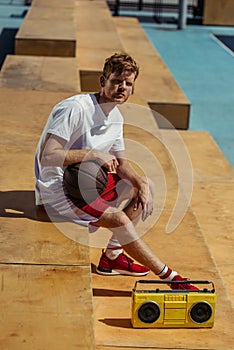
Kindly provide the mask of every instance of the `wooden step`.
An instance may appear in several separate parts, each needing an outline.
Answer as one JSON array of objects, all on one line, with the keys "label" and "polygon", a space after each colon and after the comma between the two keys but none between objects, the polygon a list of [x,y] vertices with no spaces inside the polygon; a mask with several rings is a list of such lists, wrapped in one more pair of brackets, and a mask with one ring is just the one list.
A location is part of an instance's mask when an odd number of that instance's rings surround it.
[{"label": "wooden step", "polygon": [[234,10],[234,4],[232,0],[206,0],[204,3],[204,8],[203,23],[204,25],[225,26],[233,26],[234,24],[234,16],[233,18]]},{"label": "wooden step", "polygon": [[[62,350],[66,348],[73,349],[77,348],[86,350],[95,349],[94,342],[93,314],[91,280],[89,237],[87,229],[64,222],[51,222],[46,215],[38,215],[35,205],[34,192],[34,175],[33,171],[34,155],[39,138],[52,107],[58,102],[72,94],[67,92],[33,91],[29,90],[0,88],[1,129],[0,153],[2,168],[0,180],[1,188],[1,200],[0,221],[1,225],[0,240],[0,252],[1,296],[0,306],[2,311],[0,343],[2,347],[17,350],[23,345],[24,349],[29,350],[33,348]],[[80,238],[74,240],[74,234]]]},{"label": "wooden step", "polygon": [[73,57],[48,57],[42,56],[8,55],[3,64],[0,74],[0,87],[35,90],[54,91],[70,91],[75,93],[80,91],[80,82],[77,59]]},{"label": "wooden step", "polygon": [[32,5],[30,6],[37,7],[49,7],[57,10],[58,9],[64,9],[68,8],[69,9],[73,9],[75,5],[76,0],[65,0],[67,1],[61,0],[49,0],[51,1],[43,0],[32,0]]},{"label": "wooden step", "polygon": [[31,7],[16,35],[15,40],[15,53],[19,55],[55,56],[68,57],[74,57],[76,48],[76,29],[74,13],[74,1],[68,1],[67,6],[60,0],[50,2],[50,6],[45,6],[46,2],[37,1],[32,3]]},{"label": "wooden step", "polygon": [[76,57],[78,58],[81,80],[81,87],[82,91],[95,91],[99,89],[99,79],[105,59],[117,51],[123,51],[123,47],[121,41],[117,32],[109,9],[105,1],[98,0],[88,1],[78,0],[76,2],[76,19],[77,23],[76,46]]},{"label": "wooden step", "polygon": [[1,331],[0,338],[1,348],[15,350],[23,349],[27,350],[38,349],[45,349],[58,350],[71,349],[94,350],[93,315],[92,296],[89,267],[85,266],[27,265],[0,264],[1,287],[0,296],[1,317],[0,324]]},{"label": "wooden step", "polygon": [[[35,206],[34,195],[34,173],[33,168],[35,152],[40,135],[52,108],[57,102],[69,96],[69,93],[60,93],[1,88],[0,100],[1,116],[1,150],[0,150],[2,166],[1,179],[1,216],[3,236],[1,240],[1,262],[16,263],[54,264],[89,265],[89,250],[87,246],[80,245],[67,237],[62,230],[63,226],[56,222],[53,224],[49,222],[47,217],[38,218]],[[9,101],[15,101],[11,105],[9,109]],[[81,226],[80,230],[81,236],[83,232]]]},{"label": "wooden step", "polygon": [[115,23],[125,51],[132,55],[140,65],[140,74],[136,84],[136,93],[146,99],[151,109],[156,111],[155,117],[160,128],[169,128],[174,127],[180,129],[187,129],[189,125],[190,103],[182,90],[177,83],[165,64],[157,51],[153,47],[136,18],[124,17],[114,17],[113,19]]},{"label": "wooden step", "polygon": [[[207,332],[204,344],[204,330],[186,329],[180,341],[181,348],[192,348],[196,342],[197,349],[224,348],[229,348],[233,341],[231,333],[231,321],[233,317],[233,307],[234,296],[230,273],[234,266],[232,250],[233,244],[232,201],[234,188],[233,171],[210,135],[205,132],[162,130],[152,128],[151,133],[139,132],[139,128],[132,128],[125,131],[125,138],[136,141],[129,144],[128,154],[137,154],[139,161],[138,167],[154,178],[156,187],[155,210],[149,224],[138,222],[137,229],[144,240],[159,257],[182,275],[191,279],[210,280],[214,282],[218,297],[216,307],[215,326]],[[95,318],[96,342],[98,350],[113,349],[134,349],[138,347],[147,349],[160,348],[173,348],[178,335],[178,330],[168,329],[163,332],[159,329],[132,329],[130,321],[131,317],[131,294],[135,281],[140,278],[127,278],[123,276],[105,278],[93,273],[94,312]],[[178,199],[179,185],[185,194],[182,202],[186,200],[188,193],[184,192],[187,187],[187,182],[191,181],[188,176],[178,179],[183,160],[182,152],[176,157],[182,146],[191,158],[191,166],[195,171],[194,186],[191,193],[192,199],[187,208],[175,209],[174,205]],[[94,266],[98,264],[101,252],[101,244],[105,247],[108,237],[103,229],[101,237],[106,236],[106,241],[101,241],[97,235],[91,253],[91,259]],[[170,216],[176,213],[181,216],[181,221],[170,234],[166,233]],[[166,183],[166,198],[164,205],[160,200],[163,188],[163,176]],[[155,155],[155,160],[147,159],[149,150]],[[151,272],[145,279],[157,279]],[[128,337],[133,330],[134,337]],[[142,144],[141,148],[137,149],[137,144]],[[163,175],[160,179],[160,166]],[[113,331],[109,332],[111,326]]]},{"label": "wooden step", "polygon": [[[29,7],[26,17],[28,19],[38,19],[51,21],[52,20],[67,20],[74,21],[74,4],[73,2],[73,6],[68,7],[58,6],[52,3],[47,1],[46,3],[41,4],[33,1],[33,5]],[[64,5],[67,3],[63,1],[64,2],[58,4],[62,4]]]}]

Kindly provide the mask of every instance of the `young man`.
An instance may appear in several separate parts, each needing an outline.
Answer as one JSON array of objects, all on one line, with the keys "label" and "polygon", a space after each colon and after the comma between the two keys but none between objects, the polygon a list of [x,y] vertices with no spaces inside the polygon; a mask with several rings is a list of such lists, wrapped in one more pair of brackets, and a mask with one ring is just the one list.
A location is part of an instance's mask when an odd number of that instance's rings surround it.
[{"label": "young man", "polygon": [[[126,102],[131,94],[133,94],[135,81],[139,73],[139,67],[132,57],[126,54],[115,54],[106,59],[100,81],[100,91],[95,94],[83,94],[74,96],[61,102],[53,108],[38,145],[35,160],[36,194],[36,204],[41,207],[51,208],[58,213],[82,225],[86,225],[92,233],[100,227],[108,228],[113,233],[106,250],[102,255],[97,270],[98,274],[109,275],[122,274],[136,276],[147,275],[150,269],[161,278],[171,281],[182,280],[182,277],[165,265],[139,237],[134,226],[134,221],[140,218],[144,221],[153,211],[153,203],[154,187],[151,181],[138,175],[126,158],[123,137],[123,119],[117,105]],[[102,195],[91,203],[78,202],[65,193],[62,185],[64,168],[71,164],[93,159],[108,170],[108,184]],[[188,282],[179,284],[171,284],[171,288],[196,290],[196,288]],[[122,209],[117,208],[121,201],[129,197],[128,204]],[[134,259],[141,264],[134,263],[132,259],[124,254],[123,250]]]}]

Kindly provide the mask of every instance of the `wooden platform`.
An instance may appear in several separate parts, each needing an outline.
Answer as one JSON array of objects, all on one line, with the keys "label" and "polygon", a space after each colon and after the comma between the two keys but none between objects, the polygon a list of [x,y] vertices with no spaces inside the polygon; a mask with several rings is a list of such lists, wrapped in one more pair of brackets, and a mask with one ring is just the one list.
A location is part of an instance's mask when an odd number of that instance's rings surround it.
[{"label": "wooden platform", "polygon": [[[176,338],[182,348],[193,348],[195,343],[197,349],[219,349],[228,348],[233,341],[231,327],[233,317],[232,304],[234,297],[232,286],[229,275],[234,263],[232,259],[233,230],[232,225],[233,171],[208,133],[203,132],[181,131],[176,137],[181,137],[191,159],[194,172],[194,187],[192,195],[192,201],[181,222],[170,235],[165,233],[169,218],[173,212],[178,192],[178,171],[173,164],[175,160],[166,146],[170,143],[172,149],[176,150],[175,131],[158,130],[150,112],[145,118],[143,126],[140,109],[144,107],[136,104],[138,96],[133,96],[135,104],[122,106],[127,119],[125,133],[130,160],[136,155],[140,166],[157,181],[156,211],[157,221],[148,223],[147,233],[144,238],[164,261],[188,277],[214,280],[218,295],[217,310],[214,329],[209,330],[142,330],[132,329],[130,323],[131,301],[130,293],[136,279],[123,277],[103,277],[92,273],[93,300],[91,294],[90,269],[89,263],[97,264],[102,250],[96,244],[104,244],[100,238],[105,236],[105,230],[101,230],[96,234],[96,240],[92,243],[91,260],[86,247],[81,246],[72,241],[50,223],[35,220],[33,202],[33,181],[32,168],[34,152],[39,135],[51,108],[55,103],[70,95],[65,93],[5,89],[1,88],[0,107],[4,118],[1,122],[2,128],[1,157],[2,170],[1,177],[1,262],[2,290],[1,307],[4,317],[0,342],[13,350],[18,349],[21,343],[29,350],[33,343],[45,348],[49,343],[50,348],[62,349],[68,344],[70,348],[94,349],[94,336],[91,330],[94,316],[96,350],[116,349],[157,348],[165,349],[174,346]],[[160,173],[162,167],[167,189],[165,205],[162,199],[162,179]],[[9,109],[9,95],[14,102]],[[153,163],[149,157],[152,152],[155,158]],[[89,327],[84,328],[84,316]],[[144,226],[140,224],[139,229],[145,230]],[[21,318],[23,310],[26,317]]]},{"label": "wooden platform", "polygon": [[58,10],[59,9],[64,9],[68,8],[69,9],[73,9],[75,4],[76,0],[65,0],[67,1],[61,0],[49,0],[51,1],[43,0],[32,0],[32,6],[39,7],[47,7]]},{"label": "wooden platform", "polygon": [[16,35],[15,40],[15,53],[19,55],[57,56],[62,57],[74,57],[76,48],[76,29],[74,11],[74,1],[68,1],[67,5],[62,1],[57,0],[48,3],[51,5],[49,6],[45,4],[49,2],[38,1],[33,1],[30,9]]},{"label": "wooden platform", "polygon": [[232,0],[205,0],[204,3],[204,7],[203,24],[208,25],[234,26],[234,4]]},{"label": "wooden platform", "polygon": [[37,347],[43,349],[47,348],[60,350],[69,349],[94,349],[93,343],[92,306],[88,267],[71,266],[25,265],[21,264],[9,265],[1,263],[0,268],[2,286],[0,303],[2,316],[0,323],[1,332],[0,339],[1,349],[21,349],[30,350]]},{"label": "wooden platform", "polygon": [[17,350],[23,348],[29,350],[33,348],[48,349],[94,349],[93,312],[90,267],[89,247],[78,243],[72,240],[56,225],[36,215],[34,196],[34,183],[33,170],[34,154],[40,134],[52,107],[64,98],[68,97],[71,93],[6,89],[1,87],[0,92],[1,124],[1,149],[0,153],[2,168],[0,180],[1,192],[1,202],[0,219],[1,223],[0,246],[1,299],[0,304],[2,312],[0,342],[1,349]]},{"label": "wooden platform", "polygon": [[157,118],[157,122],[161,128],[167,128],[174,127],[180,129],[187,129],[189,124],[190,103],[182,90],[177,83],[158,53],[151,44],[139,23],[137,19],[125,17],[115,17],[114,20],[125,51],[132,55],[140,65],[140,74],[136,84],[136,93],[147,101],[151,109],[154,110],[162,116]]},{"label": "wooden platform", "polygon": [[80,91],[80,79],[77,59],[74,57],[50,57],[42,56],[8,55],[5,60],[0,73],[0,87],[3,87],[17,89],[40,90],[49,91],[70,91],[74,93]]},{"label": "wooden platform", "polygon": [[[175,131],[155,130],[152,123],[150,133],[143,129],[141,133],[137,129],[126,129],[126,138],[135,139],[135,143],[129,144],[130,154],[137,153],[140,162],[138,166],[156,179],[157,194],[155,200],[154,221],[151,217],[148,223],[137,225],[139,233],[148,232],[143,236],[145,240],[161,259],[185,276],[194,279],[212,280],[215,284],[218,298],[216,307],[215,326],[211,329],[163,329],[132,329],[130,321],[131,315],[131,291],[137,278],[121,276],[105,277],[97,275],[93,271],[92,281],[94,297],[94,308],[97,350],[118,349],[162,349],[175,348],[175,343],[178,349],[217,349],[231,348],[233,343],[232,327],[233,315],[234,293],[230,273],[234,266],[233,254],[234,236],[231,203],[234,190],[233,170],[230,166],[209,134],[205,132],[182,131],[175,137]],[[180,136],[191,159],[194,175],[194,184],[191,203],[185,211],[174,207],[179,194],[178,181],[180,166],[180,161],[173,156],[173,148],[176,155],[179,150],[178,143]],[[100,256],[100,249],[96,246],[107,243],[96,237],[91,252],[91,261],[97,266]],[[166,233],[171,216],[176,213],[181,217],[181,221],[170,234]],[[159,163],[162,168],[166,183],[166,196],[164,204],[161,198],[163,188],[159,173]],[[186,193],[188,178],[180,183],[182,192]],[[155,156],[155,161],[149,160],[147,152],[148,148]],[[142,279],[155,279],[155,275],[151,274]],[[101,230],[99,237],[104,237],[107,231]],[[142,149],[137,148],[138,143],[142,144]],[[188,197],[186,194],[182,202]],[[169,143],[171,148],[166,148]],[[159,139],[164,140],[162,144]]]},{"label": "wooden platform", "polygon": [[95,91],[99,89],[99,78],[102,71],[104,60],[115,52],[123,52],[123,47],[121,43],[121,40],[117,32],[109,9],[105,1],[99,0],[88,1],[78,0],[76,2],[76,20],[77,24],[76,35],[77,39],[76,48],[76,56],[79,63],[81,82],[81,87],[82,91]]}]

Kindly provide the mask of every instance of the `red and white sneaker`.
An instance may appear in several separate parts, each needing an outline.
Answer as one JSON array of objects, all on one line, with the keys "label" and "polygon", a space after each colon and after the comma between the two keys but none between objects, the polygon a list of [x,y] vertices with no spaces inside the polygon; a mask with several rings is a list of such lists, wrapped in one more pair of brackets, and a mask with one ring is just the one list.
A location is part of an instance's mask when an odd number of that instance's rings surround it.
[{"label": "red and white sneaker", "polygon": [[[170,284],[171,289],[176,290],[185,290],[198,291],[199,289],[190,283],[189,284],[189,280],[187,278],[183,278],[179,275],[177,275],[171,280],[174,281],[178,281],[178,283],[174,283]],[[181,281],[184,283],[179,283],[179,281]],[[183,281],[188,281],[187,283]]]},{"label": "red and white sneaker", "polygon": [[109,259],[106,255],[105,252],[103,252],[99,262],[99,264],[96,270],[98,274],[111,276],[109,275],[118,275],[139,276],[143,276],[148,274],[149,273],[149,269],[144,266],[134,263],[132,259],[122,253],[115,259],[113,260]]}]

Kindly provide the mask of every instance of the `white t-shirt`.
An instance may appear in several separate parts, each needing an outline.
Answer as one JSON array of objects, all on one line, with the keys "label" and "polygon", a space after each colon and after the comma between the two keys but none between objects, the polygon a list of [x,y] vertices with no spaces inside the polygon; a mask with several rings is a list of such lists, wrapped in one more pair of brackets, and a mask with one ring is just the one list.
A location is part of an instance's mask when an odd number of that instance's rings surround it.
[{"label": "white t-shirt", "polygon": [[[41,166],[39,158],[42,146],[48,133],[61,137],[66,141],[65,149],[97,149],[103,152],[118,151],[124,150],[123,129],[123,118],[118,108],[114,107],[111,111],[108,116],[104,114],[97,101],[94,94],[82,94],[73,96],[57,104],[52,110],[50,114],[46,125],[43,131],[37,147],[35,158],[35,186],[36,204],[48,204],[62,215],[66,215],[74,206],[70,200],[65,195],[62,184],[64,168],[52,166]],[[81,220],[80,224],[88,225],[94,219],[85,213],[81,213]]]}]

